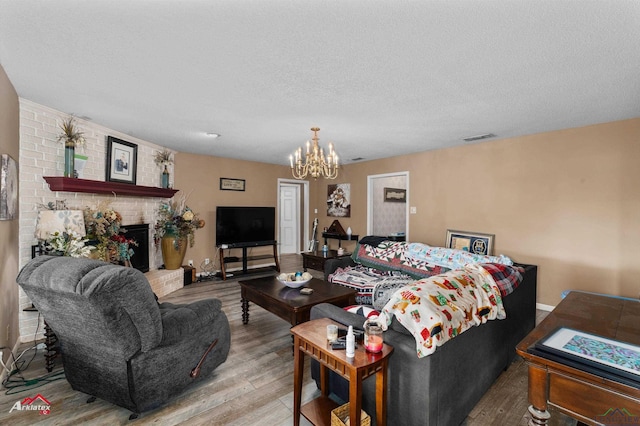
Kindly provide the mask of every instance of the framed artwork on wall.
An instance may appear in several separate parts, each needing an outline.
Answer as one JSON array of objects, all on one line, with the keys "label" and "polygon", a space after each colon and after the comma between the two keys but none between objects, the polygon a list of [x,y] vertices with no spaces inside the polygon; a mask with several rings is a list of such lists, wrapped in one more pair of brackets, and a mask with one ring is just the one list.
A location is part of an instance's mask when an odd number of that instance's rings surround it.
[{"label": "framed artwork on wall", "polygon": [[17,165],[14,159],[7,154],[2,154],[0,158],[0,220],[11,220],[16,218],[18,194],[18,186]]},{"label": "framed artwork on wall", "polygon": [[406,203],[406,189],[393,188],[389,188],[385,187],[384,190],[384,202],[397,202]]},{"label": "framed artwork on wall", "polygon": [[487,255],[492,255],[495,235],[491,234],[486,234],[482,233],[452,230],[447,230],[445,247],[450,248],[458,249],[471,252],[476,254]]},{"label": "framed artwork on wall", "polygon": [[137,157],[137,145],[108,135],[107,142],[107,153],[106,176],[106,181],[132,184],[136,185]]},{"label": "framed artwork on wall", "polygon": [[220,178],[220,190],[241,191],[245,191],[246,186],[246,182],[244,179],[226,178]]},{"label": "framed artwork on wall", "polygon": [[338,184],[328,185],[327,212],[327,216],[334,217],[350,217],[350,185],[348,182],[343,184]]}]

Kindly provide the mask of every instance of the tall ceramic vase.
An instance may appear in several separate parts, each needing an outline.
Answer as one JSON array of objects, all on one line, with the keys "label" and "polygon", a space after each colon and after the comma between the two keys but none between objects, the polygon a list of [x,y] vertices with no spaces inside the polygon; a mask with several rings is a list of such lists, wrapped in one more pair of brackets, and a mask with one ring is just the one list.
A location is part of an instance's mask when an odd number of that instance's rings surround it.
[{"label": "tall ceramic vase", "polygon": [[168,170],[167,165],[164,165],[164,169],[161,176],[161,180],[162,188],[169,188],[169,175],[170,175]]},{"label": "tall ceramic vase", "polygon": [[75,177],[75,166],[74,162],[75,152],[75,146],[74,142],[70,141],[65,141],[65,160],[64,173],[64,177]]},{"label": "tall ceramic vase", "polygon": [[173,270],[178,269],[182,266],[185,255],[188,242],[187,238],[180,238],[176,235],[167,231],[161,240],[162,257],[166,270]]}]

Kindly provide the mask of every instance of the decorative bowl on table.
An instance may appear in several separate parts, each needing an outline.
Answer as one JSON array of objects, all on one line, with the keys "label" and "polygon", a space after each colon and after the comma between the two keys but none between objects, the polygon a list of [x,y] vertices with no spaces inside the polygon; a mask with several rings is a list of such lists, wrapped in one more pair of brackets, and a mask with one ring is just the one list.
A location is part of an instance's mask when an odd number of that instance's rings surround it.
[{"label": "decorative bowl on table", "polygon": [[282,273],[276,277],[277,279],[286,286],[292,288],[299,288],[303,286],[311,280],[312,278],[311,274],[307,272],[298,272],[294,273]]}]

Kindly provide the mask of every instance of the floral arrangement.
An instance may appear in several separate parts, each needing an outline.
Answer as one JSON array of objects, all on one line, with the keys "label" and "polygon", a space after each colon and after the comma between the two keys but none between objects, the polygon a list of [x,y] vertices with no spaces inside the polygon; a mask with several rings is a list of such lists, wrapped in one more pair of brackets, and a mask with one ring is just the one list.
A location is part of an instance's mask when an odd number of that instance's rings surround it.
[{"label": "floral arrangement", "polygon": [[161,151],[159,151],[155,154],[154,159],[155,164],[161,167],[173,164],[173,159],[172,157],[173,153],[169,150],[165,148]]},{"label": "floral arrangement", "polygon": [[82,238],[79,234],[74,231],[70,231],[61,233],[56,231],[57,232],[52,233],[50,238],[45,241],[45,251],[49,253],[57,253],[63,256],[78,257],[88,257],[91,253],[94,247],[85,245],[88,239]]},{"label": "floral arrangement", "polygon": [[73,148],[81,146],[85,144],[84,133],[78,130],[75,120],[76,119],[72,116],[65,120],[64,120],[60,126],[62,133],[58,137],[58,141],[63,141],[66,147],[73,147]]},{"label": "floral arrangement", "polygon": [[118,212],[109,207],[109,203],[103,201],[94,209],[87,207],[84,211],[84,218],[87,235],[90,240],[97,241],[96,247],[96,257],[107,262],[114,263],[123,263],[127,264],[134,252],[131,246],[138,246],[135,241],[127,238],[120,234],[122,217]]},{"label": "floral arrangement", "polygon": [[175,196],[175,200],[161,202],[158,212],[158,218],[155,225],[154,241],[157,247],[164,235],[173,235],[177,237],[177,244],[179,247],[180,239],[188,238],[190,247],[193,247],[195,238],[194,230],[204,227],[205,221],[198,218],[198,215],[191,210],[186,204],[186,197],[182,196]]}]

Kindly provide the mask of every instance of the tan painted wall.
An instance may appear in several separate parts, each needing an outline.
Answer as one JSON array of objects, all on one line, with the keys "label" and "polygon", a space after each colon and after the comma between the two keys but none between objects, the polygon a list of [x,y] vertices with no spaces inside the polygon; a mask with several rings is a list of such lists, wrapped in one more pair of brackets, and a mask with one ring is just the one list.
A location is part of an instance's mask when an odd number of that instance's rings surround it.
[{"label": "tan painted wall", "polygon": [[[0,346],[5,346],[13,348],[19,336],[18,313],[18,287],[15,280],[18,272],[19,258],[19,220],[17,219],[6,221],[0,221]],[[8,154],[17,162],[19,158],[19,106],[18,97],[2,66],[0,66],[0,154]],[[3,350],[3,361],[7,362],[9,351]]]},{"label": "tan painted wall", "polygon": [[[417,207],[417,214],[410,215],[409,240],[443,246],[447,228],[495,234],[495,253],[505,254],[520,262],[539,265],[538,303],[557,305],[562,290],[577,289],[638,298],[640,291],[640,221],[640,118],[629,120],[539,134],[348,165],[335,183],[347,182],[351,184],[352,218],[339,220],[344,227],[351,226],[354,232],[364,236],[366,229],[366,180],[368,175],[404,171],[410,171],[410,205]],[[324,204],[327,181],[318,181],[316,204],[319,209],[321,227],[329,225],[334,218],[327,218]]]},{"label": "tan painted wall", "polygon": [[[278,178],[291,179],[289,167],[263,163],[229,159],[217,157],[179,153],[175,157],[175,187],[188,195],[188,204],[206,223],[204,228],[196,231],[196,243],[193,248],[188,248],[185,258],[185,262],[190,259],[194,259],[194,264],[200,272],[200,266],[205,258],[216,259],[215,238],[215,218],[217,206],[258,206],[277,207],[278,189]],[[220,190],[220,177],[244,179],[246,191],[230,191]],[[249,255],[253,255],[271,252],[271,248],[257,247],[250,249]],[[236,250],[232,255],[240,256],[242,251]],[[230,268],[242,266],[240,264],[229,264]],[[220,264],[216,261],[216,268]]]}]

